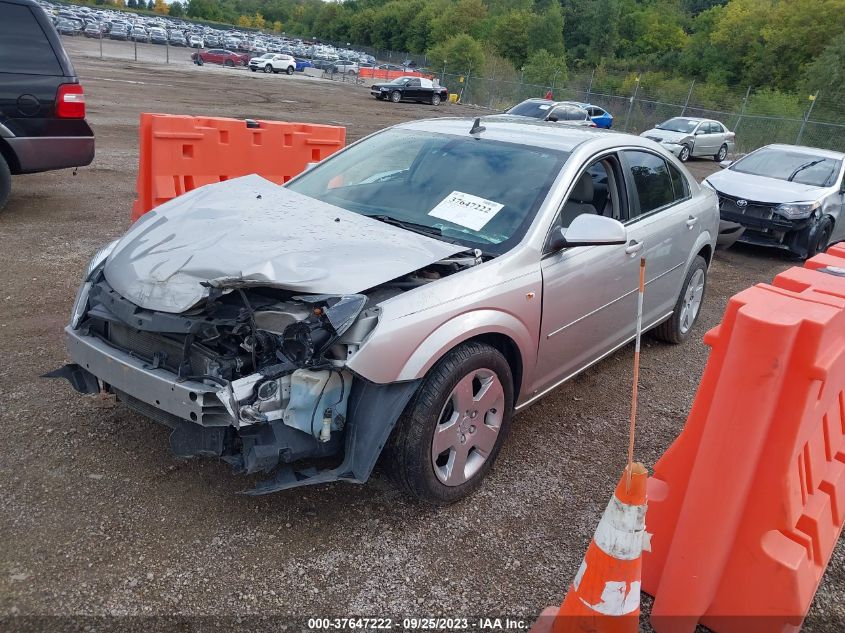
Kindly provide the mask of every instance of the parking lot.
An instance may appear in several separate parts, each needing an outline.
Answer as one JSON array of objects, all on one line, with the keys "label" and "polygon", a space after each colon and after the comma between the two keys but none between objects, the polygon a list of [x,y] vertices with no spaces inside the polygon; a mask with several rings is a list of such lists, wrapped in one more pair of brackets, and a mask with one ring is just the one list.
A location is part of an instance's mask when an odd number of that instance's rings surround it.
[{"label": "parking lot", "polygon": [[[632,345],[591,368],[518,416],[493,471],[476,496],[441,511],[410,504],[380,475],[363,486],[336,484],[253,498],[236,494],[255,483],[216,461],[176,461],[169,452],[168,431],[104,399],[78,397],[65,382],[39,379],[39,375],[66,363],[62,334],[82,271],[94,251],[126,230],[135,187],[139,113],[156,112],[311,122],[346,126],[349,142],[403,120],[440,116],[481,116],[485,111],[458,105],[392,104],[371,99],[367,88],[299,76],[271,75],[188,63],[189,50],[171,50],[171,64],[132,60],[133,43],[108,42],[111,50],[124,45],[126,57],[99,59],[98,41],[64,38],[87,95],[88,119],[96,133],[97,156],[89,168],[17,177],[9,204],[0,217],[1,316],[0,326],[0,417],[7,435],[0,449],[0,491],[5,505],[0,521],[0,612],[45,615],[262,615],[481,616],[496,614],[534,618],[544,606],[560,602],[626,460]],[[702,334],[717,324],[729,297],[750,285],[768,280],[794,262],[769,251],[740,247],[716,255],[694,340],[678,347],[644,339],[636,456],[650,467],[682,428],[708,355]],[[832,622],[845,618],[845,545],[839,542],[804,630],[838,630]],[[687,165],[699,179],[717,169],[712,161],[693,160]]]}]

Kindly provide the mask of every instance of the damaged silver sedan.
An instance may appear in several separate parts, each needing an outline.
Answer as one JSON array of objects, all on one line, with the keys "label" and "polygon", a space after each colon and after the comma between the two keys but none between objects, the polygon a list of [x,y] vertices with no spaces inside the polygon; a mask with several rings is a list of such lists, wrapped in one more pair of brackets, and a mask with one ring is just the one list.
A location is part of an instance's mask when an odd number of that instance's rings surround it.
[{"label": "damaged silver sedan", "polygon": [[67,378],[80,393],[111,392],[128,407],[171,428],[170,444],[177,457],[215,456],[244,473],[269,473],[252,494],[338,480],[364,483],[380,457],[400,487],[415,498],[437,504],[451,503],[474,490],[493,464],[514,413],[633,338],[639,259],[649,261],[644,321],[660,338],[677,343],[687,339],[699,313],[719,222],[714,193],[700,188],[674,157],[635,137],[579,129],[553,128],[531,121],[498,117],[490,120],[443,119],[406,123],[365,138],[281,187],[253,175],[194,190],[143,215],[121,239],[101,249],[89,264],[66,331],[72,363],[48,375]]}]

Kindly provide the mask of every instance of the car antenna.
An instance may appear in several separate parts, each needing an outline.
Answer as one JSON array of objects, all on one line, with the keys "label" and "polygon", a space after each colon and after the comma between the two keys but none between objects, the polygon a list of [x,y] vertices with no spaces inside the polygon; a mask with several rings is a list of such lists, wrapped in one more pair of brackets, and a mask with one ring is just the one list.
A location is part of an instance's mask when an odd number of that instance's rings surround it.
[{"label": "car antenna", "polygon": [[472,135],[480,134],[486,130],[486,127],[481,125],[481,117],[476,118],[471,129],[469,133]]}]

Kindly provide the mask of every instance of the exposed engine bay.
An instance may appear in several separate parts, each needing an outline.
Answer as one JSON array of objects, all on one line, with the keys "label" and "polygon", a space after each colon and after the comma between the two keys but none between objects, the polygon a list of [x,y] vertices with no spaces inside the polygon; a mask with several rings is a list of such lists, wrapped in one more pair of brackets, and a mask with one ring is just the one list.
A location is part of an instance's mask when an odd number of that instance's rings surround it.
[{"label": "exposed engine bay", "polygon": [[[77,390],[91,392],[105,390],[132,409],[171,428],[171,446],[177,457],[219,456],[241,473],[269,472],[294,461],[327,458],[352,460],[345,437],[351,414],[351,397],[365,411],[371,403],[361,403],[362,393],[375,394],[389,386],[368,385],[345,366],[377,325],[380,312],[379,304],[399,294],[476,265],[483,261],[480,251],[469,251],[449,257],[360,294],[338,295],[304,294],[230,280],[207,283],[207,297],[189,310],[178,314],[140,308],[113,289],[100,269],[87,283],[87,306],[75,309],[81,316],[74,330],[83,337],[93,337],[141,363],[141,371],[167,371],[175,384],[203,384],[208,391],[188,394],[202,405],[198,413],[191,412],[187,418],[167,411],[163,398],[136,385],[115,387],[106,375],[92,375],[79,365],[69,365],[48,375],[68,378]],[[288,466],[254,492],[261,493],[297,485],[318,471],[295,472]],[[417,385],[408,383],[386,397],[394,406],[393,423]]]}]

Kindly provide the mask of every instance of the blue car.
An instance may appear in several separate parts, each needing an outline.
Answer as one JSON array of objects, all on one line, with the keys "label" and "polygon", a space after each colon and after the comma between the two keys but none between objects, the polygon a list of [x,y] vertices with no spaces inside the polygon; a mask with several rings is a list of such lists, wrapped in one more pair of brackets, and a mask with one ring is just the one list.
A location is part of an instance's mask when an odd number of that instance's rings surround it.
[{"label": "blue car", "polygon": [[612,115],[602,108],[591,104],[583,103],[575,103],[579,106],[586,110],[590,116],[591,120],[600,128],[609,129],[612,127],[613,119]]},{"label": "blue car", "polygon": [[301,58],[295,57],[296,66],[294,71],[300,72],[304,71],[304,69],[309,67],[313,67],[313,64],[309,61]]}]

